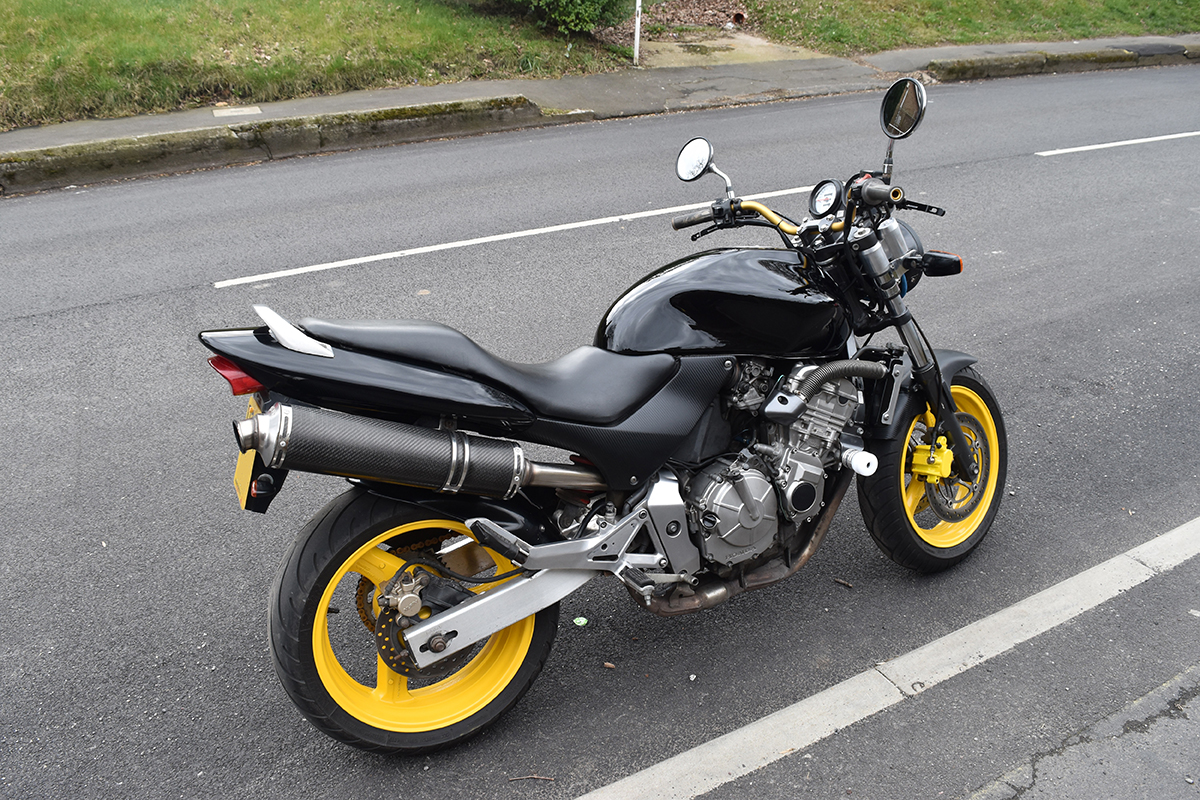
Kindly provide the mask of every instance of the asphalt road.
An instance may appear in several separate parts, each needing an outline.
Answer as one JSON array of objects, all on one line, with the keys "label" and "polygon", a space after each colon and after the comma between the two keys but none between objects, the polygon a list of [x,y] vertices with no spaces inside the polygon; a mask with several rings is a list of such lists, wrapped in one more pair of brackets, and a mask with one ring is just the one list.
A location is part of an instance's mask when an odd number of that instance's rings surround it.
[{"label": "asphalt road", "polygon": [[[1005,408],[1011,451],[1008,491],[988,541],[959,568],[928,578],[894,567],[871,544],[850,495],[822,551],[797,578],[701,615],[666,621],[641,612],[613,582],[595,581],[565,601],[556,649],[533,690],[498,726],[458,750],[412,760],[365,755],[327,740],[299,716],[276,683],[265,644],[266,598],[278,560],[301,524],[342,487],[336,480],[296,474],[266,517],[239,512],[231,488],[234,452],[228,422],[244,409],[207,365],[197,330],[255,324],[250,303],[265,303],[288,317],[430,318],[456,326],[505,358],[539,362],[587,341],[614,294],[650,269],[706,245],[771,242],[767,233],[724,233],[694,245],[661,215],[214,289],[216,281],[702,201],[721,191],[716,178],[684,186],[673,177],[673,156],[689,136],[706,134],[739,194],[784,190],[878,166],[884,151],[875,94],[607,122],[397,147],[8,199],[0,203],[4,290],[0,295],[0,463],[8,500],[0,512],[0,594],[7,607],[0,640],[0,783],[4,796],[147,797],[576,797],[728,732],[1003,608],[1199,516],[1200,293],[1196,291],[1200,136],[1048,156],[1038,152],[1200,131],[1200,85],[1190,67],[1027,78],[932,87],[926,124],[896,148],[896,181],[917,199],[949,209],[945,218],[908,214],[927,245],[961,253],[968,267],[962,277],[923,281],[909,303],[933,343],[975,353]],[[712,797],[964,797],[1017,769],[1069,751],[1080,733],[1200,663],[1199,564],[1190,562],[980,667],[713,792]],[[766,201],[799,215],[806,194]],[[1180,777],[1173,797],[1196,791]]]}]

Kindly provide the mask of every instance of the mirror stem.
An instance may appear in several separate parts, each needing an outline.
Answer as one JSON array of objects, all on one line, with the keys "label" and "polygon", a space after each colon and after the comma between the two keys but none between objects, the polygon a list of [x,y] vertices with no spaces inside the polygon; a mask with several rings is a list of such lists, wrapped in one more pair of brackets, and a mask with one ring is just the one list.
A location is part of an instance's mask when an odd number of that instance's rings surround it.
[{"label": "mirror stem", "polygon": [[724,180],[726,185],[727,198],[731,200],[735,198],[731,180],[727,175],[714,166],[710,165],[709,170]]},{"label": "mirror stem", "polygon": [[885,183],[890,185],[893,171],[893,154],[894,140],[889,139],[883,166],[883,170],[882,179]]}]

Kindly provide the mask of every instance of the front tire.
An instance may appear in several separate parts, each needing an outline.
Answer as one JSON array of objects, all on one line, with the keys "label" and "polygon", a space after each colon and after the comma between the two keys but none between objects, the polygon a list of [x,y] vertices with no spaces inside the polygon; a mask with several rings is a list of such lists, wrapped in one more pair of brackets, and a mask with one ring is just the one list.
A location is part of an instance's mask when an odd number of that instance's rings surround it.
[{"label": "front tire", "polygon": [[[335,739],[372,752],[415,754],[455,744],[485,729],[523,696],[546,662],[556,631],[559,606],[553,605],[496,633],[475,647],[421,670],[395,671],[378,653],[375,631],[380,612],[376,598],[392,578],[422,559],[428,564],[443,542],[462,543],[455,556],[458,573],[481,579],[513,570],[513,564],[495,552],[464,540],[471,535],[461,522],[433,517],[421,508],[355,488],[334,500],[305,527],[283,561],[270,601],[270,643],[276,671],[287,694],[314,726]],[[503,581],[460,585],[463,590],[484,593]],[[423,606],[421,619],[437,612]]]},{"label": "front tire", "polygon": [[965,368],[954,377],[950,386],[964,432],[972,445],[972,456],[981,474],[976,484],[951,477],[926,483],[913,469],[915,449],[931,446],[936,419],[925,401],[914,395],[905,395],[897,410],[902,435],[873,446],[880,463],[873,476],[858,479],[859,502],[866,525],[879,548],[897,564],[921,572],[937,572],[960,562],[979,545],[989,530],[1002,498],[1007,466],[1007,436],[999,405],[989,385],[975,369]]}]

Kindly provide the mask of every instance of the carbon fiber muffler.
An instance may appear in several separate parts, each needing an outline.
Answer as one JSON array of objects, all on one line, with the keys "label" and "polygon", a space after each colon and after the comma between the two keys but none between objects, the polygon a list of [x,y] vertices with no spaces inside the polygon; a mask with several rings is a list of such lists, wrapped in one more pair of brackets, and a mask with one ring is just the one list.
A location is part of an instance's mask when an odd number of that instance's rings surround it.
[{"label": "carbon fiber muffler", "polygon": [[302,406],[275,404],[265,412],[233,423],[240,451],[257,450],[268,467],[374,480],[449,492],[461,492],[508,499],[523,486],[551,486],[595,490],[606,488],[599,473],[583,466],[542,464],[527,460],[519,443],[456,431],[430,429]]}]

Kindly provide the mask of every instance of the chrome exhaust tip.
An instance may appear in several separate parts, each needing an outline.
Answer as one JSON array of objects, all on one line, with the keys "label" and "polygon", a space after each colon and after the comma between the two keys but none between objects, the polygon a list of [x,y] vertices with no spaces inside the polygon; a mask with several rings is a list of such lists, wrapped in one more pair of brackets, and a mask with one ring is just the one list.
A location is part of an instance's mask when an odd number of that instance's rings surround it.
[{"label": "chrome exhaust tip", "polygon": [[266,465],[277,468],[283,457],[287,438],[291,426],[292,408],[281,404],[275,404],[266,411],[233,423],[234,434],[239,450],[243,453],[257,449]]},{"label": "chrome exhaust tip", "polygon": [[257,415],[240,421],[236,420],[232,422],[236,442],[240,452],[244,453],[256,447],[258,439],[257,432],[258,427],[256,423]]}]

